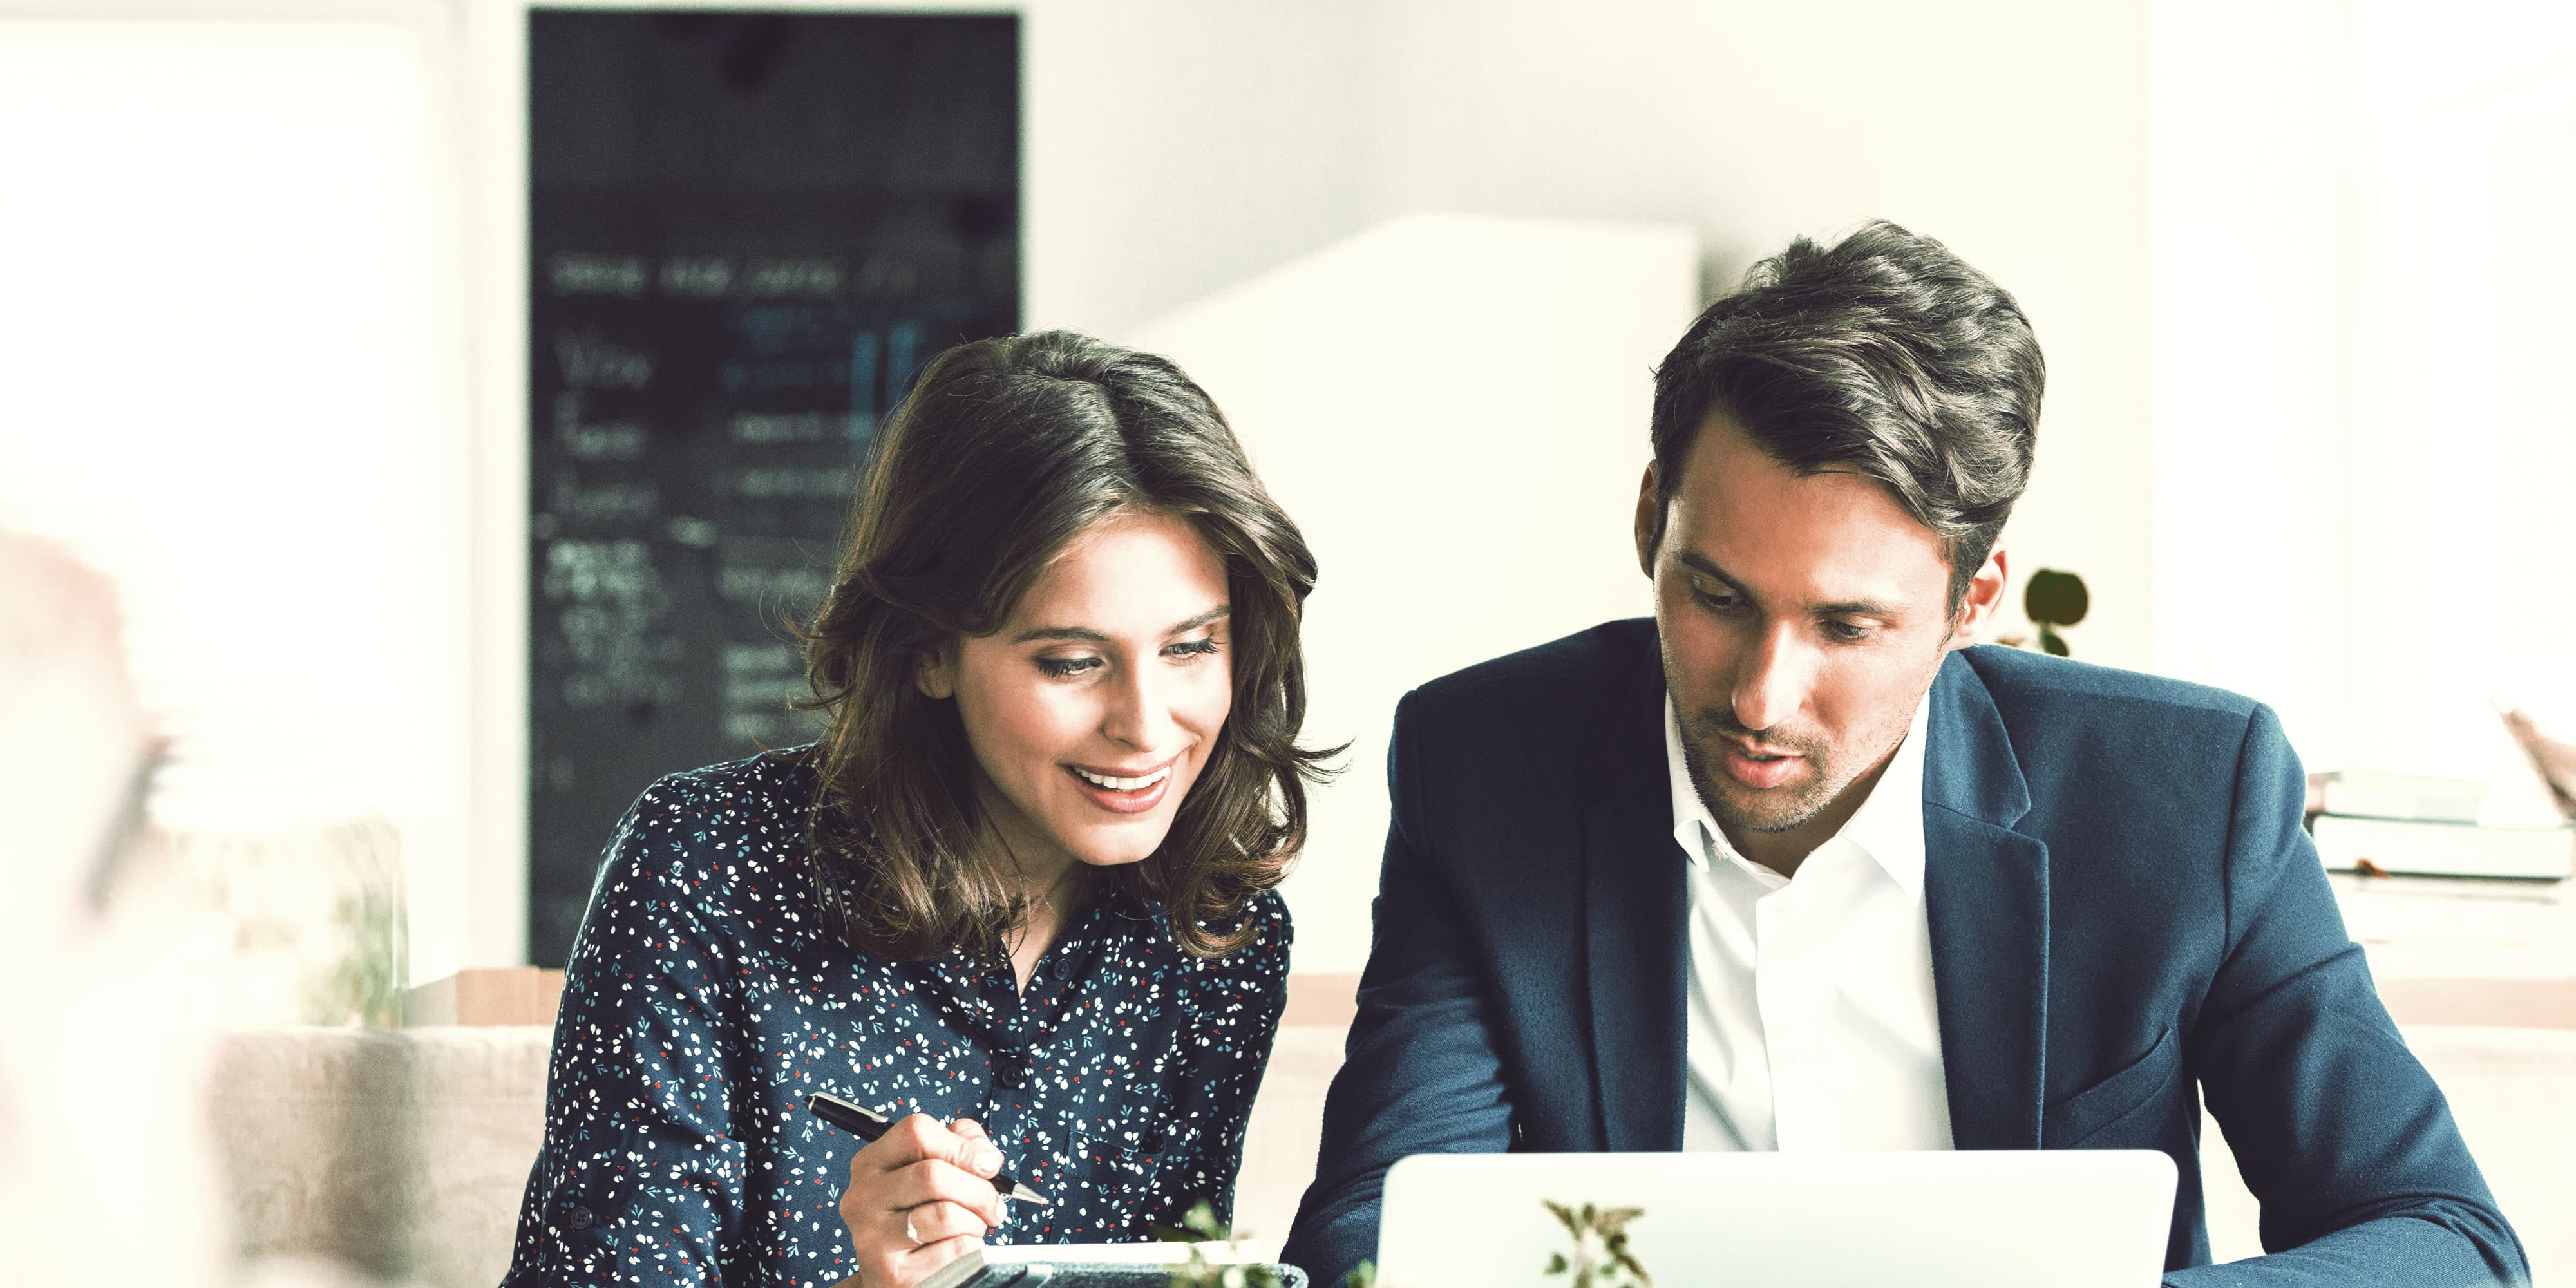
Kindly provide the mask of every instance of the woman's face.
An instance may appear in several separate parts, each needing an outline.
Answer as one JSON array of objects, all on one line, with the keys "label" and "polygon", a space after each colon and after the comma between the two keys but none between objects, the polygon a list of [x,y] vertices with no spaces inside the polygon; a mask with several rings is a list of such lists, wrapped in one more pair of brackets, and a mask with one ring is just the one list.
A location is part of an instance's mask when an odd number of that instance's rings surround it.
[{"label": "woman's face", "polygon": [[1080,536],[1045,570],[998,632],[963,640],[949,657],[924,669],[919,687],[932,697],[955,697],[968,743],[987,778],[986,801],[998,828],[1024,867],[1050,868],[1067,856],[1086,865],[1113,865],[1140,861],[1161,845],[1179,806],[1206,763],[1231,707],[1227,582],[1223,561],[1185,520],[1136,512],[1114,516]]}]

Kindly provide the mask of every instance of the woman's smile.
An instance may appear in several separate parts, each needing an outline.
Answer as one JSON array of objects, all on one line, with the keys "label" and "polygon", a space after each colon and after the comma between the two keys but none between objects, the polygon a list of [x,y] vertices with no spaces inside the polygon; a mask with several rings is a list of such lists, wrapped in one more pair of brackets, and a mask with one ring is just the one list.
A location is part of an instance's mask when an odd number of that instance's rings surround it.
[{"label": "woman's smile", "polygon": [[1162,802],[1167,794],[1179,757],[1175,756],[1150,769],[1126,770],[1069,764],[1064,767],[1085,797],[1101,808],[1117,814],[1135,814],[1150,811]]}]

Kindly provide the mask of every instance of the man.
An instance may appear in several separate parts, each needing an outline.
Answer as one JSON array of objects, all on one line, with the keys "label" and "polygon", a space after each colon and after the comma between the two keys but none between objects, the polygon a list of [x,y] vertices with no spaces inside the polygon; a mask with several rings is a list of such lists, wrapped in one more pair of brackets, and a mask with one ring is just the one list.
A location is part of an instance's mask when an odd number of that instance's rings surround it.
[{"label": "man", "polygon": [[[2012,297],[1934,242],[1881,222],[1827,249],[1801,239],[1696,321],[1657,373],[1652,463],[1640,489],[1634,538],[1655,592],[1655,619],[1614,623],[1430,682],[1398,705],[1389,768],[1393,814],[1359,1014],[1328,1102],[1320,1166],[1284,1255],[1331,1284],[1375,1251],[1382,1175],[1398,1158],[1421,1152],[2155,1148],[2181,1173],[2167,1256],[2168,1284],[2521,1282],[2526,1265],[2431,1081],[2388,1020],[2300,823],[2304,778],[2269,709],[2215,690],[2000,648],[1966,648],[2003,597],[2007,558],[1994,542],[2028,477],[2043,384],[2040,349]],[[2202,1094],[2263,1206],[2264,1259],[2211,1268],[2196,1169]]]}]

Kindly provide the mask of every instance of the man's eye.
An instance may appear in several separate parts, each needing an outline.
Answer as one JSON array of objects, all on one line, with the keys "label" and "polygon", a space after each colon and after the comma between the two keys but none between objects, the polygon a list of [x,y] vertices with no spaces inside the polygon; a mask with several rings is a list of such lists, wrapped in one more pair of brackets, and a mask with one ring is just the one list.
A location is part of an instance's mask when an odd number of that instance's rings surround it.
[{"label": "man's eye", "polygon": [[1101,658],[1085,656],[1069,658],[1038,658],[1035,663],[1042,673],[1052,678],[1066,678],[1101,665]]},{"label": "man's eye", "polygon": [[1731,592],[1722,590],[1711,590],[1695,586],[1691,589],[1693,596],[1703,605],[1712,609],[1727,610],[1736,607],[1740,602],[1737,596]]},{"label": "man's eye", "polygon": [[1872,633],[1871,628],[1862,625],[1828,619],[1824,624],[1824,629],[1828,636],[1841,642],[1857,642],[1868,638]]}]

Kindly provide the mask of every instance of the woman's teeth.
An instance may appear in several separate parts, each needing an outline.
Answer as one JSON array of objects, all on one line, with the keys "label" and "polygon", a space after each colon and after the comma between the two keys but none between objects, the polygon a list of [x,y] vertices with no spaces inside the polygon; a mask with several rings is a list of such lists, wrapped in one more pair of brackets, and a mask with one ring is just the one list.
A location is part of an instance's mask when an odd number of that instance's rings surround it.
[{"label": "woman's teeth", "polygon": [[1077,776],[1094,785],[1108,790],[1125,791],[1134,791],[1149,787],[1162,781],[1172,772],[1168,765],[1147,775],[1139,777],[1114,777],[1096,774],[1078,767],[1070,767]]}]

